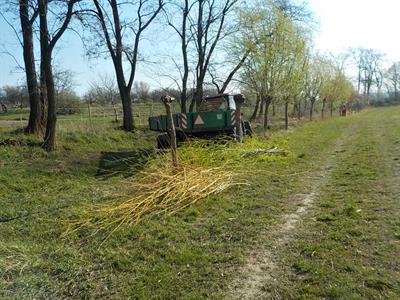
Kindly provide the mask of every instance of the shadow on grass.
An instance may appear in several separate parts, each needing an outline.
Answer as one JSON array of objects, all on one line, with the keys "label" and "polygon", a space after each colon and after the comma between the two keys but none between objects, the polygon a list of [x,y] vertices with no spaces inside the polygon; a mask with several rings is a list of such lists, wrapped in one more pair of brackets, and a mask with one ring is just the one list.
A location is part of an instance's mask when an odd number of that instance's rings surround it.
[{"label": "shadow on grass", "polygon": [[137,172],[141,170],[148,161],[157,151],[153,148],[146,148],[135,151],[113,152],[102,152],[99,161],[96,177],[101,177],[105,179],[115,176],[120,176],[129,177],[133,175]]},{"label": "shadow on grass", "polygon": [[19,128],[14,130],[10,131],[4,136],[3,135],[0,139],[0,146],[22,146],[35,147],[39,147],[42,145],[43,141],[42,141],[36,136],[31,135],[27,134],[24,134],[24,128]]}]

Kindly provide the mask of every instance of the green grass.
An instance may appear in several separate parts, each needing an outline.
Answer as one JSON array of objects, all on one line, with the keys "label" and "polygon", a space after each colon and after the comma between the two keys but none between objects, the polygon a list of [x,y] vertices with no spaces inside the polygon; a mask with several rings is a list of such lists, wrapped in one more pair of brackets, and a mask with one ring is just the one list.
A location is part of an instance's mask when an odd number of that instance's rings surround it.
[{"label": "green grass", "polygon": [[372,110],[359,117],[348,133],[347,141],[342,150],[336,153],[335,159],[337,163],[334,167],[328,183],[322,187],[313,218],[308,218],[296,239],[291,241],[281,258],[283,266],[290,270],[282,280],[287,283],[274,288],[274,293],[286,299],[400,299],[400,279],[399,264],[400,243],[397,234],[400,228],[399,177],[400,165],[395,163],[399,157],[400,131],[399,107],[393,107],[383,110]]},{"label": "green grass", "polygon": [[[129,134],[110,128],[103,130],[96,126],[92,131],[82,132],[66,128],[58,134],[58,151],[49,154],[34,146],[0,145],[0,237],[0,298],[80,298],[185,299],[222,298],[231,281],[235,278],[237,268],[244,263],[247,251],[259,238],[259,233],[281,221],[280,217],[291,209],[290,196],[304,191],[304,180],[318,168],[337,140],[353,123],[368,124],[372,120],[394,118],[399,108],[375,110],[355,116],[311,123],[286,133],[277,133],[262,145],[277,145],[291,153],[285,158],[256,158],[256,162],[240,160],[238,146],[232,146],[232,155],[243,171],[258,168],[257,176],[248,175],[249,186],[234,187],[228,192],[212,197],[171,216],[165,215],[146,219],[137,226],[126,226],[101,244],[105,236],[82,232],[62,238],[65,227],[63,223],[78,216],[80,208],[120,200],[115,195],[125,191],[126,180],[136,173],[141,164],[147,161],[154,148],[154,136],[145,131]],[[352,279],[338,272],[331,290],[325,287],[332,271],[327,267],[321,267],[305,254],[322,248],[325,256],[343,242],[350,259],[335,258],[334,264],[340,271],[347,267],[364,280],[365,290],[354,290],[354,296],[397,295],[398,275],[389,263],[398,247],[399,221],[395,217],[382,219],[381,214],[389,215],[398,208],[389,193],[382,195],[383,211],[376,201],[357,202],[370,197],[379,197],[374,184],[384,185],[390,171],[379,172],[382,166],[380,152],[366,150],[374,130],[370,133],[362,135],[340,155],[347,159],[335,167],[331,189],[326,186],[316,215],[319,220],[307,222],[311,237],[318,236],[319,229],[327,231],[326,242],[308,243],[309,235],[304,231],[304,243],[293,241],[287,254],[293,273],[289,275],[293,288],[278,286],[280,294],[293,296],[298,288],[305,297],[339,297],[351,289]],[[374,232],[384,227],[384,240],[377,245],[380,255],[368,252],[362,263],[350,264],[359,257],[354,255],[352,245],[370,245],[382,238]],[[0,140],[11,139],[36,142],[41,141],[3,130]],[[347,181],[341,175],[345,169],[349,181],[357,180],[357,191],[348,191]],[[397,140],[397,133],[387,133],[387,146]],[[354,155],[362,155],[353,162],[361,165],[357,168],[346,163]],[[379,263],[383,267],[380,273],[368,270],[372,265],[377,271]],[[344,190],[344,195],[335,192],[336,185]],[[198,148],[205,155],[212,155],[206,148]],[[320,268],[322,274],[313,274],[314,268]],[[350,196],[355,192],[359,193],[356,200]],[[371,233],[364,242],[365,231]],[[381,146],[376,141],[373,150]],[[317,275],[322,279],[319,288]],[[303,282],[311,274],[315,277]]]}]

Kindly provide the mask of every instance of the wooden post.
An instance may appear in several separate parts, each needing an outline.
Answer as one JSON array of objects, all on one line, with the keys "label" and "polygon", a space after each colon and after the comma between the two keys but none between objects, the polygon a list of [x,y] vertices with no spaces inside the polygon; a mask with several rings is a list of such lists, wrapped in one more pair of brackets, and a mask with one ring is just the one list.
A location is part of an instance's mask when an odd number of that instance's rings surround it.
[{"label": "wooden post", "polygon": [[89,98],[88,105],[88,109],[89,125],[90,129],[93,129],[92,123],[91,108],[91,101]]},{"label": "wooden post", "polygon": [[243,136],[242,117],[242,112],[241,114],[242,105],[244,104],[245,98],[241,95],[235,95],[234,98],[236,105],[236,126],[235,124],[236,130],[235,137],[238,142],[242,143],[243,141]]},{"label": "wooden post", "polygon": [[288,102],[289,100],[287,99],[285,103],[285,130],[288,130],[288,107],[289,103]]},{"label": "wooden post", "polygon": [[114,100],[114,95],[112,95],[111,98],[111,100],[114,112],[114,122],[117,123],[118,123],[118,113]]},{"label": "wooden post", "polygon": [[154,101],[152,98],[151,100],[150,115],[150,117],[153,116],[154,105]]},{"label": "wooden post", "polygon": [[163,96],[161,99],[165,106],[166,110],[168,126],[168,131],[169,133],[171,150],[173,166],[177,168],[177,149],[176,134],[173,119],[172,113],[171,106],[173,99],[173,98],[167,95],[168,96]]}]

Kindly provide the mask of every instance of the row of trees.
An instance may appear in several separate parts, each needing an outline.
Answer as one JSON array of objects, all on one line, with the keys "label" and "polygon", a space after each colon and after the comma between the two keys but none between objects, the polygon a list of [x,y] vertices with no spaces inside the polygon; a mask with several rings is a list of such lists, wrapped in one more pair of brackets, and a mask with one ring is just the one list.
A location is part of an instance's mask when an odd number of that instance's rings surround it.
[{"label": "row of trees", "polygon": [[[89,44],[89,55],[100,55],[104,53],[102,49],[106,50],[113,63],[119,94],[123,109],[123,128],[128,131],[135,129],[132,111],[131,92],[135,77],[138,63],[141,59],[140,52],[143,36],[157,20],[163,19],[174,30],[181,41],[183,68],[180,103],[183,111],[186,111],[186,87],[192,65],[189,61],[189,56],[195,60],[195,73],[196,87],[191,108],[200,102],[203,96],[204,83],[212,58],[216,55],[219,42],[227,36],[230,29],[230,22],[234,20],[231,16],[235,8],[239,6],[239,0],[201,0],[168,2],[161,0],[130,0],[126,1],[106,0],[83,1],[79,0],[51,1],[47,0],[20,0],[7,3],[8,11],[14,11],[18,7],[19,15],[19,25],[14,25],[20,41],[23,50],[24,66],[31,110],[26,133],[38,134],[45,128],[43,147],[50,151],[55,148],[56,108],[53,68],[53,52],[59,40],[70,26],[73,18],[82,26],[82,30]],[[37,35],[40,47],[40,61],[39,72],[36,68],[34,44]]]},{"label": "row of trees", "polygon": [[[123,113],[123,129],[129,131],[134,130],[134,120],[132,112],[133,95],[143,98],[151,97],[149,86],[144,83],[135,83],[138,66],[148,59],[143,53],[155,48],[145,41],[160,32],[164,36],[169,36],[168,40],[160,39],[156,51],[162,59],[157,62],[158,76],[167,78],[174,84],[163,90],[152,92],[153,96],[158,93],[175,91],[182,112],[195,109],[200,103],[205,93],[211,89],[223,94],[229,87],[242,90],[256,98],[252,119],[264,115],[264,129],[268,128],[270,106],[281,105],[285,108],[286,128],[288,123],[288,114],[291,105],[298,114],[307,109],[312,120],[315,105],[320,103],[322,116],[355,97],[355,92],[344,71],[344,60],[314,53],[312,43],[313,18],[306,5],[290,0],[247,1],[235,0],[130,0],[123,1],[109,0],[67,0],[61,1],[39,0],[9,1],[6,6],[11,12],[19,7],[19,18],[8,22],[16,28],[23,51],[24,64],[30,107],[30,115],[26,133],[39,134],[44,131],[44,149],[54,150],[55,141],[57,88],[54,75],[53,52],[58,42],[68,28],[79,31],[87,46],[87,52],[90,57],[108,56],[113,64],[116,78],[101,78],[100,83],[92,84],[84,99],[91,101],[102,98],[114,105],[118,102],[122,103]],[[374,83],[378,82],[377,68],[370,72],[366,68],[372,66],[365,53],[354,51],[353,57],[358,57],[358,91],[368,95]],[[38,53],[40,57],[38,67],[34,56]],[[394,89],[397,95],[397,81]],[[38,44],[40,49],[33,49]]]},{"label": "row of trees", "polygon": [[338,64],[337,59],[322,56],[312,51],[311,33],[309,29],[311,20],[304,7],[284,5],[288,2],[276,3],[260,1],[242,10],[242,19],[244,30],[238,44],[248,53],[249,58],[244,63],[241,73],[241,84],[246,90],[253,91],[257,98],[252,119],[260,115],[264,116],[264,129],[268,129],[270,105],[283,105],[285,112],[285,127],[288,128],[288,119],[289,105],[293,105],[298,114],[302,111],[301,106],[309,108],[309,118],[313,118],[314,105],[318,102],[322,103],[322,118],[328,106],[332,115],[335,106],[346,103],[354,93],[352,85],[345,75],[343,68]]}]

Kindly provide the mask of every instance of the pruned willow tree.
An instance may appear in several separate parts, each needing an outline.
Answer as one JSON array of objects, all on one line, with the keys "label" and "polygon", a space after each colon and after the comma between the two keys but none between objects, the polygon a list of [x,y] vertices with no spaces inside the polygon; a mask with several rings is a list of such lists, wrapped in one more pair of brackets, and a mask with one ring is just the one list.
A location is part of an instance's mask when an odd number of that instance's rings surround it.
[{"label": "pruned willow tree", "polygon": [[288,53],[286,54],[287,58],[284,69],[281,74],[281,78],[282,82],[281,86],[281,90],[277,92],[278,103],[282,103],[284,107],[285,128],[287,131],[289,124],[289,105],[296,105],[301,99],[304,89],[307,67],[307,54],[308,50],[307,45],[307,40],[304,33],[300,28],[294,26],[288,36],[292,42],[287,48]]},{"label": "pruned willow tree", "polygon": [[257,110],[261,109],[264,116],[263,127],[265,132],[269,126],[269,110],[272,103],[283,103],[286,107],[296,99],[301,93],[304,80],[304,74],[306,67],[307,35],[302,28],[295,23],[281,8],[270,1],[265,2],[258,2],[253,6],[248,7],[241,12],[241,16],[243,20],[244,27],[240,42],[242,46],[248,53],[248,59],[244,64],[242,74],[242,83],[246,88],[254,91],[257,96],[257,102],[253,116],[257,115]]},{"label": "pruned willow tree", "polygon": [[322,74],[323,78],[322,85],[320,93],[321,105],[321,118],[323,119],[325,116],[326,106],[328,106],[330,113],[330,115],[332,118],[334,109],[342,105],[347,104],[351,97],[355,92],[352,84],[348,78],[341,67],[336,64],[334,60],[324,59],[321,63],[323,70]]}]

